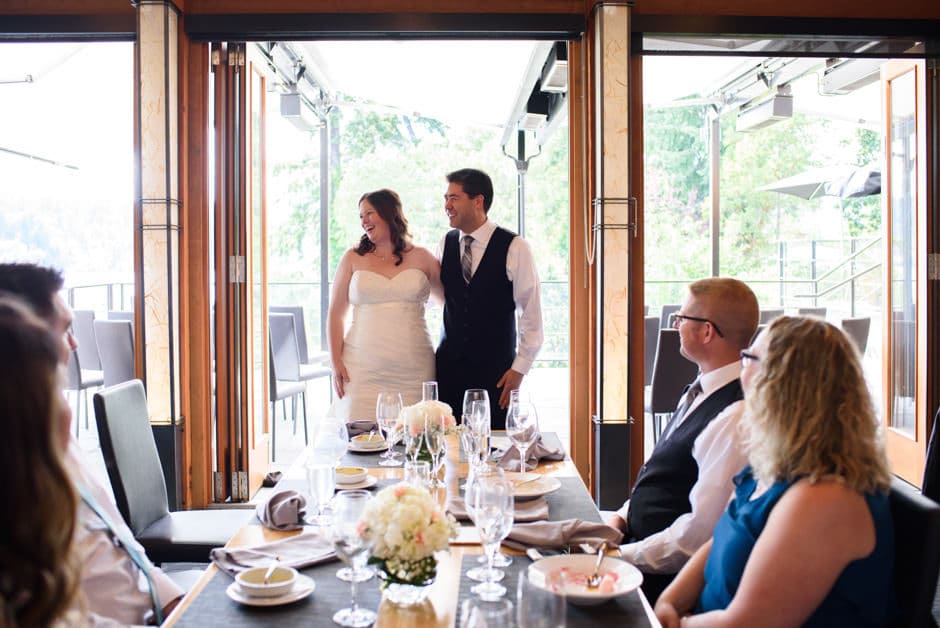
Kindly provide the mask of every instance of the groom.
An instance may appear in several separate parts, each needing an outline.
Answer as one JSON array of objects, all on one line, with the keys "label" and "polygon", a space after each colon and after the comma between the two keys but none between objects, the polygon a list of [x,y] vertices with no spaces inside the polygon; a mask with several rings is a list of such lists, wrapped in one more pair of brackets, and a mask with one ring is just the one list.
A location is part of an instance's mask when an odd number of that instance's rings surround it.
[{"label": "groom", "polygon": [[518,389],[524,376],[532,366],[543,340],[539,281],[530,247],[523,238],[488,221],[487,215],[493,199],[493,184],[488,174],[474,169],[461,169],[447,175],[448,187],[445,196],[445,209],[452,229],[443,238],[437,252],[441,265],[441,279],[444,289],[443,329],[436,355],[437,378],[441,400],[449,404],[458,416],[462,411],[464,390],[471,388],[483,388],[489,391],[492,429],[503,429],[511,390]]}]

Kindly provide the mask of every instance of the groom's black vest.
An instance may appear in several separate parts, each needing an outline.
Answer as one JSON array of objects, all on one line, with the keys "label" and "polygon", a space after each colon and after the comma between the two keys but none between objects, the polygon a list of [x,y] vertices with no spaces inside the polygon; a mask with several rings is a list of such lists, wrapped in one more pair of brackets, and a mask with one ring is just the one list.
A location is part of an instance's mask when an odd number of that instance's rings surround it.
[{"label": "groom's black vest", "polygon": [[659,441],[649,459],[641,469],[631,493],[628,514],[628,529],[630,537],[640,540],[669,527],[681,514],[691,512],[689,494],[698,477],[699,468],[692,454],[694,441],[706,426],[729,405],[744,398],[739,378],[735,379],[711,394],[685,418],[683,422],[665,439]]},{"label": "groom's black vest", "polygon": [[516,234],[497,226],[469,284],[464,283],[460,261],[459,231],[455,229],[447,233],[441,263],[441,280],[444,286],[445,300],[441,340],[438,351],[439,359],[464,360],[479,366],[494,364],[494,370],[503,369],[500,374],[510,367],[515,356],[516,336],[515,305],[512,286],[506,275],[506,260],[509,246]]}]

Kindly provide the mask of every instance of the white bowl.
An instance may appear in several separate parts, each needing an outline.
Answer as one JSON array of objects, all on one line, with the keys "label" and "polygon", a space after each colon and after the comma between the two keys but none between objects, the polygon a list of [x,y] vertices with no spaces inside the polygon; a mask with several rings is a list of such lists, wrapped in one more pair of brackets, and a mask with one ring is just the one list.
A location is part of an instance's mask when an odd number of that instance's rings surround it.
[{"label": "white bowl", "polygon": [[574,604],[584,606],[598,605],[608,600],[628,593],[639,587],[643,580],[642,573],[634,566],[620,559],[608,556],[604,558],[598,573],[607,579],[597,589],[587,589],[586,580],[593,572],[596,561],[596,555],[586,554],[573,554],[547,557],[533,563],[528,567],[528,575],[533,584],[547,590],[558,593],[561,588],[569,601]]},{"label": "white bowl", "polygon": [[294,586],[298,574],[296,570],[289,567],[279,566],[274,569],[266,585],[262,580],[269,567],[255,567],[238,573],[235,579],[241,591],[245,596],[254,597],[278,597],[291,591]]},{"label": "white bowl", "polygon": [[368,474],[366,467],[356,466],[341,466],[336,468],[336,480],[337,484],[356,484],[365,480]]},{"label": "white bowl", "polygon": [[358,447],[362,449],[376,449],[383,448],[386,444],[384,439],[381,435],[374,433],[361,434],[354,437],[350,440]]}]

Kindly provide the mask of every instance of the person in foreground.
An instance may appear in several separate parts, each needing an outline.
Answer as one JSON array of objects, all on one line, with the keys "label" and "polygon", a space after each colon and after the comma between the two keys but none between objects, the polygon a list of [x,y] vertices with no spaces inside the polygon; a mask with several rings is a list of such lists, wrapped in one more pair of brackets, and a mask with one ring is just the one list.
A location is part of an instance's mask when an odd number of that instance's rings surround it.
[{"label": "person in foreground", "polygon": [[[347,420],[375,418],[377,393],[384,390],[401,392],[404,403],[409,405],[421,401],[421,383],[435,378],[434,351],[425,320],[425,307],[430,295],[441,300],[440,269],[438,262],[429,250],[412,244],[400,197],[392,190],[382,189],[362,195],[359,202],[359,217],[364,233],[357,247],[348,250],[341,259],[335,275],[328,315],[329,350],[334,375],[333,382],[337,397],[330,415]],[[350,305],[354,307],[352,323],[344,338],[345,318]]]},{"label": "person in foreground", "polygon": [[857,351],[848,336],[833,326],[817,318],[783,317],[775,319],[749,350],[742,352],[745,399],[745,445],[750,465],[735,478],[735,497],[715,527],[713,538],[696,553],[657,601],[654,612],[666,628],[680,626],[887,626],[894,605],[893,582],[894,538],[888,499],[890,478],[878,424]]},{"label": "person in foreground", "polygon": [[0,507],[0,627],[35,627],[79,625],[81,616],[72,606],[79,590],[79,566],[70,553],[76,523],[77,498],[62,460],[69,437],[70,410],[61,392],[63,374],[59,369],[59,342],[25,304],[8,296],[0,296],[0,406],[0,472],[7,480]]},{"label": "person in foreground", "polygon": [[624,532],[628,542],[621,546],[622,556],[644,572],[643,590],[652,603],[694,552],[708,540],[733,491],[732,479],[747,463],[737,433],[743,407],[743,395],[739,378],[741,370],[740,351],[748,346],[757,328],[759,313],[758,299],[745,283],[733,278],[707,278],[692,283],[674,324],[679,332],[681,354],[699,366],[701,373],[684,394],[649,459],[643,466],[632,489],[630,498],[617,513],[608,518],[607,523]]},{"label": "person in foreground", "polygon": [[529,244],[521,237],[488,221],[488,214],[494,195],[492,180],[485,172],[473,169],[461,169],[447,175],[448,187],[443,199],[451,230],[445,234],[438,248],[444,294],[443,328],[436,356],[437,379],[440,387],[440,399],[456,409],[462,407],[464,391],[471,388],[486,389],[490,398],[492,429],[503,429],[511,391],[518,389],[535,360],[543,340],[539,279]]},{"label": "person in foreground", "polygon": [[[64,458],[65,467],[74,487],[84,492],[85,498],[79,500],[73,554],[79,563],[81,587],[89,611],[99,617],[113,620],[125,625],[146,623],[155,612],[155,600],[159,603],[165,618],[183,597],[184,591],[160,569],[150,563],[142,546],[135,540],[108,491],[88,464],[77,441],[66,424],[64,430],[68,443]],[[59,294],[64,284],[62,274],[54,269],[27,263],[0,263],[0,293],[6,293],[22,298],[42,320],[57,342],[59,365],[64,368],[77,344],[70,331],[72,312]],[[147,567],[145,574],[134,558]],[[125,539],[127,543],[116,543],[115,538]],[[108,519],[112,526],[105,524],[103,517]]]}]

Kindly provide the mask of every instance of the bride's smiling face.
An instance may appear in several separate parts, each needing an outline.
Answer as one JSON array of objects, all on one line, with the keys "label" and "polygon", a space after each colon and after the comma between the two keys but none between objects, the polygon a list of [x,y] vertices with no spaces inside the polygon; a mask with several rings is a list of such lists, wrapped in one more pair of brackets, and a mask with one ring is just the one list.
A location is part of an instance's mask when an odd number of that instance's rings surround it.
[{"label": "bride's smiling face", "polygon": [[367,201],[363,200],[359,206],[359,214],[361,225],[368,238],[374,243],[390,238],[389,237],[390,230],[387,222],[381,216],[377,210]]}]

